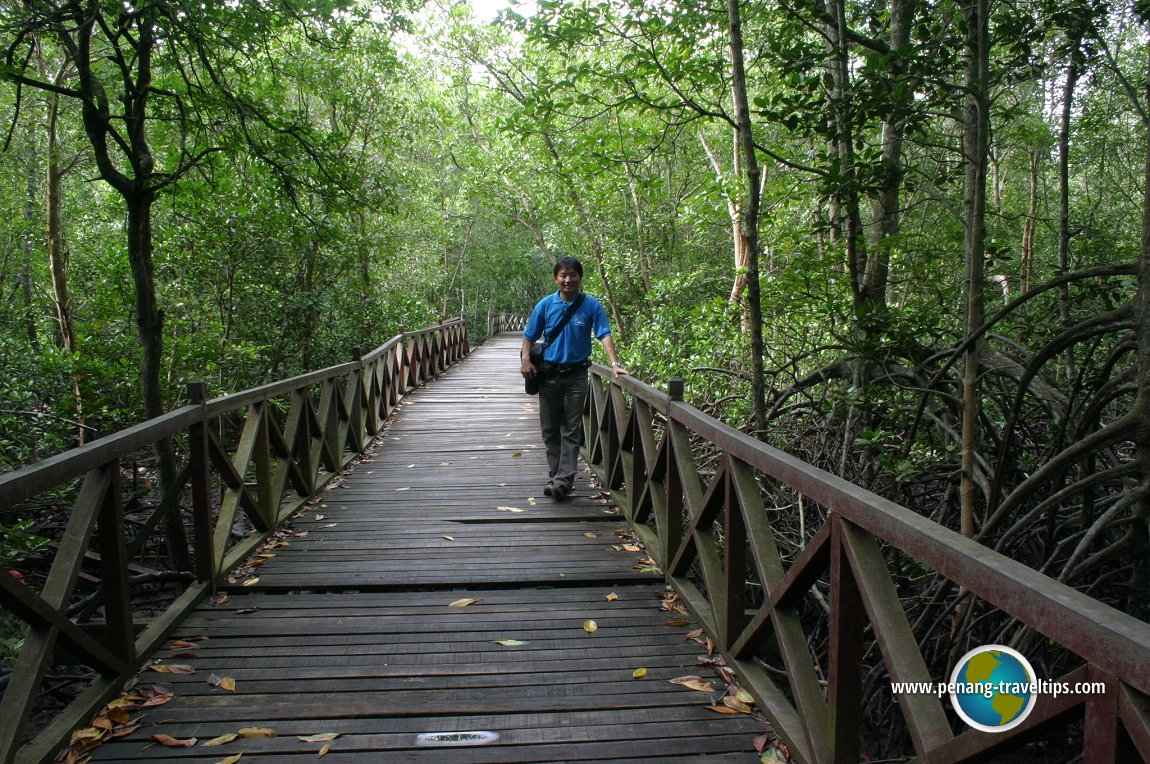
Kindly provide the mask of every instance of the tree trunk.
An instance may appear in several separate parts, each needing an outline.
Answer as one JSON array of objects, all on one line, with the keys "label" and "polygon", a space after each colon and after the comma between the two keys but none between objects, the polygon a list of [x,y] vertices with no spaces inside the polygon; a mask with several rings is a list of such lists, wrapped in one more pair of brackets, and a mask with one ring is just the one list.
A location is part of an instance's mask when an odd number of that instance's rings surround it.
[{"label": "tree trunk", "polygon": [[[1071,236],[1069,220],[1069,167],[1070,131],[1074,93],[1080,70],[1082,35],[1076,31],[1071,41],[1070,52],[1064,83],[1059,134],[1059,229],[1058,252],[1058,276],[1070,272],[1069,249]],[[1068,285],[1060,287],[1060,318],[1064,327],[1071,326],[1071,298]],[[1066,379],[1074,379],[1076,365],[1073,344],[1064,351]]]},{"label": "tree trunk", "polygon": [[752,394],[754,422],[758,437],[764,437],[766,432],[765,378],[763,357],[764,349],[759,270],[759,238],[758,234],[761,194],[761,170],[757,159],[749,107],[744,61],[744,47],[742,35],[739,0],[728,0],[729,42],[732,70],[732,85],[739,146],[746,179],[747,203],[742,212],[742,233],[746,243],[747,311],[751,330]]},{"label": "tree trunk", "polygon": [[[963,149],[965,167],[964,188],[966,311],[965,329],[967,337],[973,336],[984,323],[986,178],[989,134],[989,106],[988,77],[989,73],[988,0],[962,0],[961,6],[966,28],[965,33],[964,56],[966,64]],[[979,444],[978,424],[981,412],[979,384],[978,347],[973,343],[964,356],[963,378],[962,435],[960,501],[960,531],[966,537],[974,536],[977,498],[976,457]]]}]

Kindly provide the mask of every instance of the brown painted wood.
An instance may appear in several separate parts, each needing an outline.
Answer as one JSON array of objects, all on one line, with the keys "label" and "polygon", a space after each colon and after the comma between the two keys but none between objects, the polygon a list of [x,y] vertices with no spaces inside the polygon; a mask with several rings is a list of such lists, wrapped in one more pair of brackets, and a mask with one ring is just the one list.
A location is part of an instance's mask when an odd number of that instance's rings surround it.
[{"label": "brown painted wood", "polygon": [[[766,727],[758,720],[706,710],[720,700],[725,686],[710,669],[696,665],[705,648],[685,636],[695,626],[659,608],[665,585],[659,572],[636,568],[644,554],[623,550],[627,525],[585,474],[578,477],[574,495],[562,504],[542,495],[547,466],[538,431],[537,400],[523,394],[517,365],[518,335],[500,336],[404,399],[357,466],[298,514],[260,566],[239,573],[221,589],[228,602],[204,601],[173,634],[173,638],[196,639],[197,649],[161,649],[155,660],[194,666],[194,675],[142,672],[140,681],[174,689],[176,698],[147,716],[158,724],[96,748],[95,761],[217,761],[243,750],[243,761],[313,761],[322,744],[299,741],[295,736],[340,731],[324,760],[369,762],[692,761],[758,761],[751,743]],[[149,740],[152,733],[205,740],[249,725],[274,728],[277,738],[240,740],[217,748],[166,749]],[[499,742],[481,747],[424,747],[416,744],[419,732],[499,731]],[[411,343],[412,374],[423,378],[444,363],[432,343]],[[714,679],[715,693],[696,692],[667,681],[690,673]],[[233,677],[237,690],[231,694],[208,682],[210,674]],[[464,597],[476,600],[463,608],[450,605]],[[594,634],[583,629],[587,619],[597,622]]]}]

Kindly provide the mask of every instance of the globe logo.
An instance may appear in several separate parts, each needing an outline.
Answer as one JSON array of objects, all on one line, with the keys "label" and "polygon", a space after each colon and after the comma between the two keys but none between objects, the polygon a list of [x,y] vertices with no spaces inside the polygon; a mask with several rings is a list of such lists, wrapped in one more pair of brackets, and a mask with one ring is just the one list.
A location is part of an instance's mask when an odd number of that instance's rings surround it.
[{"label": "globe logo", "polygon": [[1014,649],[1001,645],[984,645],[970,651],[959,660],[951,677],[950,696],[953,707],[960,717],[973,728],[987,732],[1002,732],[1018,726],[1029,716],[1036,702],[1038,681],[1028,660]]}]

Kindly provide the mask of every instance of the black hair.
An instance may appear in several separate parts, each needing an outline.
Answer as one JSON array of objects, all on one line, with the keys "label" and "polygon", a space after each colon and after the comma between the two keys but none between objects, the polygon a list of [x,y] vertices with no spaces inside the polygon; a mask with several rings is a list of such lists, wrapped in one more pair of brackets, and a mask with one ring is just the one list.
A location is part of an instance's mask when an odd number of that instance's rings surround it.
[{"label": "black hair", "polygon": [[559,259],[555,264],[553,268],[553,276],[557,276],[560,271],[565,269],[575,271],[581,279],[583,276],[583,267],[579,260],[573,257],[566,256]]}]

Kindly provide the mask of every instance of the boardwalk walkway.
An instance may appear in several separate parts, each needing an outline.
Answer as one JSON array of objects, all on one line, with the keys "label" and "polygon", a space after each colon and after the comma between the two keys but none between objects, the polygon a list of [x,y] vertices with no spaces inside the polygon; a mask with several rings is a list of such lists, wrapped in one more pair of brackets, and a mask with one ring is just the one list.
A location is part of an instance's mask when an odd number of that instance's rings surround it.
[{"label": "boardwalk walkway", "polygon": [[[296,737],[337,733],[323,762],[539,762],[584,761],[758,761],[751,742],[764,726],[749,717],[718,714],[705,707],[719,700],[724,684],[696,663],[704,648],[685,636],[694,627],[659,608],[662,577],[639,562],[644,555],[622,549],[626,526],[608,507],[602,494],[582,477],[572,498],[560,504],[540,494],[546,473],[534,399],[523,395],[517,368],[518,337],[502,334],[431,384],[409,395],[371,455],[297,519],[263,565],[225,590],[227,602],[202,604],[173,636],[199,645],[165,650],[157,659],[194,667],[195,674],[142,673],[141,684],[162,683],[177,696],[145,719],[158,724],[94,749],[94,760],[143,762],[220,761],[242,752],[241,762],[314,762],[326,742],[304,742]],[[274,729],[275,738],[244,738],[206,749],[202,742],[243,728]],[[697,692],[666,681],[690,673],[715,680],[716,693]],[[150,740],[155,733],[201,741],[191,748],[164,747]],[[211,676],[235,680],[234,693],[213,685]]]}]

